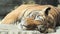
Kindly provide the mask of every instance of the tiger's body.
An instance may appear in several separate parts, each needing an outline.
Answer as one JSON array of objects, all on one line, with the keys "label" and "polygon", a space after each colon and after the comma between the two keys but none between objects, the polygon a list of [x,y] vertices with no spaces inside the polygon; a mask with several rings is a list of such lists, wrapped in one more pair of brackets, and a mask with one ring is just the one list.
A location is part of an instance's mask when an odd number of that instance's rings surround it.
[{"label": "tiger's body", "polygon": [[[23,27],[24,29],[31,30],[35,29],[35,28],[39,30],[40,32],[48,32],[49,29],[54,29],[59,24],[60,25],[60,9],[56,7],[50,6],[50,5],[44,5],[43,7],[42,5],[21,5],[21,6],[19,6],[18,8],[12,11],[13,11],[6,15],[6,17],[1,21],[1,24],[12,24],[12,23],[15,23],[15,22],[20,21],[21,23],[19,24],[19,27],[20,25],[25,26]],[[45,29],[42,29],[42,27]],[[42,25],[41,27],[40,25]],[[39,16],[39,17],[38,16]],[[23,22],[23,23],[22,23]],[[25,27],[25,28],[24,27]],[[40,30],[41,29],[41,30]]]}]

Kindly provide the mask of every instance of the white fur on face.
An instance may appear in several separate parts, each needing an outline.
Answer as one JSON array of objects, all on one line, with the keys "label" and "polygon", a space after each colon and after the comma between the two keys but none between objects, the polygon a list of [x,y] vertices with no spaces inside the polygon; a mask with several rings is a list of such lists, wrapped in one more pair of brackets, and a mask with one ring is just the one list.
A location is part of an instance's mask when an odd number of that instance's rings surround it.
[{"label": "white fur on face", "polygon": [[17,25],[19,29],[24,30],[27,28],[21,24],[23,23],[20,23]]},{"label": "white fur on face", "polygon": [[18,28],[24,30],[22,29],[26,29],[26,27],[22,26],[26,24],[25,23],[26,21],[24,19],[24,17],[18,25]]}]

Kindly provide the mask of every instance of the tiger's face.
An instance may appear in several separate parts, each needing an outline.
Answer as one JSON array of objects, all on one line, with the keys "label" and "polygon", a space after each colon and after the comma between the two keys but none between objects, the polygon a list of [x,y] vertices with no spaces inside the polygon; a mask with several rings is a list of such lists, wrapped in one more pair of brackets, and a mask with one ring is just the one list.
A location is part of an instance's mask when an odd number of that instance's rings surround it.
[{"label": "tiger's face", "polygon": [[27,15],[27,16],[22,18],[21,20],[21,24],[20,22],[19,27],[23,28],[21,29],[30,30],[39,30],[41,32],[45,32],[47,28],[47,20],[45,19],[48,14],[49,9],[50,10],[49,6],[48,8],[46,8],[40,11],[41,10],[35,10],[29,13],[29,15]]}]

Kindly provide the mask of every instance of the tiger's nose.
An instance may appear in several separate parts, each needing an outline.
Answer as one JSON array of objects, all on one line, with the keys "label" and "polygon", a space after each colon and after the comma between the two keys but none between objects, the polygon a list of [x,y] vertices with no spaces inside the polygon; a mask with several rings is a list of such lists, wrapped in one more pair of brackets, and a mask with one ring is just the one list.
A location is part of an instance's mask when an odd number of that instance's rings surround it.
[{"label": "tiger's nose", "polygon": [[38,28],[38,32],[39,30],[42,34],[45,30],[45,27],[43,25],[39,25]]}]

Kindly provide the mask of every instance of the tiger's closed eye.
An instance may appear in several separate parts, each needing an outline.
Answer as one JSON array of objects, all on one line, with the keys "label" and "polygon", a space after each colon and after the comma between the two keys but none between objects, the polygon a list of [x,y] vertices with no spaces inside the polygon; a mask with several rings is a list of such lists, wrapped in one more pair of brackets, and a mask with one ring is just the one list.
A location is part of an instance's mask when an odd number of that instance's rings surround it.
[{"label": "tiger's closed eye", "polygon": [[43,20],[43,17],[38,15],[38,16],[35,17],[35,20]]}]

